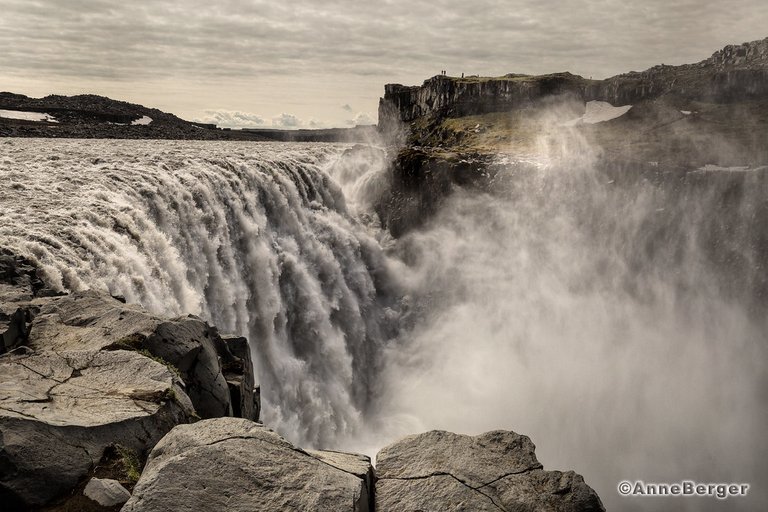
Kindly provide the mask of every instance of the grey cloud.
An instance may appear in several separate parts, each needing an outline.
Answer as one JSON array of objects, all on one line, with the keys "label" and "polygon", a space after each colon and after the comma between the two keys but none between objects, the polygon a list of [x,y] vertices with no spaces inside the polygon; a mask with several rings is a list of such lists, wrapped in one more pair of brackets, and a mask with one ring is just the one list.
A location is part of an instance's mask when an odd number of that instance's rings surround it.
[{"label": "grey cloud", "polygon": [[[197,84],[202,87],[226,89],[229,82],[267,83],[278,92],[287,84],[308,83],[304,89],[311,95],[313,82],[322,81],[349,88],[365,88],[365,104],[357,100],[354,107],[372,111],[385,82],[416,83],[446,68],[450,74],[500,75],[509,72],[543,73],[566,70],[597,77],[646,68],[660,62],[672,64],[701,60],[723,45],[767,36],[768,3],[763,0],[693,0],[628,2],[624,0],[434,0],[430,2],[338,0],[297,0],[287,3],[258,0],[187,0],[119,2],[115,0],[0,0],[0,82],[5,78],[37,80],[64,80],[75,85],[87,79],[137,84],[163,81]],[[306,100],[336,111],[338,123],[349,117],[338,111],[339,100],[318,95]],[[288,105],[275,105],[272,113],[292,108]]]},{"label": "grey cloud", "polygon": [[[399,69],[431,75],[424,66],[465,68],[473,66],[496,70],[541,72],[573,68],[572,57],[587,58],[595,73],[624,71],[629,55],[637,63],[655,63],[665,49],[671,57],[694,52],[701,59],[728,40],[720,32],[738,32],[727,24],[728,2],[682,0],[673,4],[659,0],[631,3],[617,0],[523,1],[478,0],[474,2],[442,1],[427,3],[334,1],[321,3],[300,0],[284,6],[262,1],[217,2],[215,8],[207,2],[192,0],[161,3],[142,0],[125,3],[100,0],[59,2],[51,0],[30,1],[5,0],[0,42],[6,50],[0,58],[0,65],[18,70],[31,61],[41,70],[55,73],[94,74],[130,79],[138,74],[227,76],[311,70],[337,70],[353,74],[374,68],[382,73]],[[768,16],[768,5],[756,0],[751,6],[741,5],[752,14],[743,20],[743,31],[756,38],[764,30],[758,22]]]},{"label": "grey cloud", "polygon": [[370,125],[376,122],[373,117],[366,113],[360,112],[352,119],[348,119],[345,123],[349,126]]},{"label": "grey cloud", "polygon": [[236,111],[218,110],[209,110],[205,111],[206,115],[195,119],[196,122],[213,123],[220,127],[238,128],[257,127],[261,127],[267,124],[263,117],[256,114]]},{"label": "grey cloud", "polygon": [[272,125],[276,127],[283,128],[298,128],[303,125],[302,121],[294,115],[285,113],[283,113],[278,116],[272,119]]}]

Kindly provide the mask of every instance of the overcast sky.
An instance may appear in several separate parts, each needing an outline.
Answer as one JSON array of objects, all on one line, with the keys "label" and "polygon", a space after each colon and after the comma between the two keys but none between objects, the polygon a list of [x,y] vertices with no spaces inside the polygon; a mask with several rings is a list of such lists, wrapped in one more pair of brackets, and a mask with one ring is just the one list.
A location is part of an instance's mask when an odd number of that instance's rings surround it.
[{"label": "overcast sky", "polygon": [[418,84],[444,69],[453,75],[468,74],[543,73],[565,71],[600,78],[631,70],[641,70],[658,63],[677,64],[702,60],[724,45],[768,37],[768,0],[381,0],[373,2],[362,0],[0,0],[0,89],[31,95],[95,93],[156,107],[188,119],[208,120],[231,126],[342,126],[374,121],[384,83]]}]

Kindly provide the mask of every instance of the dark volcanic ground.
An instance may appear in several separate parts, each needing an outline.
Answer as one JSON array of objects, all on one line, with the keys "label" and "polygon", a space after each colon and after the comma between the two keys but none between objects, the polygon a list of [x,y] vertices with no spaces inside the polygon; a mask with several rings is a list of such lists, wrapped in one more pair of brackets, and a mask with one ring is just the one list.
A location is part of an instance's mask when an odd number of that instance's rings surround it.
[{"label": "dark volcanic ground", "polygon": [[[72,96],[50,95],[43,98],[33,98],[8,92],[0,92],[0,110],[43,113],[52,116],[56,122],[10,119],[0,116],[0,137],[80,138],[151,139],[195,140],[233,140],[319,142],[364,142],[376,136],[376,126],[359,126],[352,128],[336,128],[320,130],[283,130],[273,129],[235,130],[219,128],[212,124],[194,123],[156,109],[95,95],[82,95]],[[131,124],[146,117],[151,118],[150,124]]]}]

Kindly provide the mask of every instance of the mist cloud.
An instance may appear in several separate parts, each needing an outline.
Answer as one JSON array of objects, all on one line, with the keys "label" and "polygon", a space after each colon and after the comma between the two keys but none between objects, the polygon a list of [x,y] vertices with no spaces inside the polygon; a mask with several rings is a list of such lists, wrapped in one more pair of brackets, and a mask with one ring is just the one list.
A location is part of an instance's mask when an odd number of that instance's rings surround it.
[{"label": "mist cloud", "polygon": [[[361,450],[383,437],[394,438],[432,428],[474,434],[502,427],[530,435],[545,469],[575,469],[595,488],[610,510],[724,510],[719,503],[625,500],[615,493],[620,478],[672,483],[683,478],[725,481],[763,481],[768,473],[762,436],[768,398],[763,391],[766,363],[765,318],[750,316],[750,302],[757,289],[737,285],[731,294],[723,284],[734,280],[729,269],[712,262],[706,234],[730,212],[740,215],[740,226],[753,217],[759,187],[728,205],[721,194],[729,187],[690,190],[685,196],[644,180],[618,186],[594,166],[599,151],[577,132],[550,127],[538,142],[535,162],[517,162],[498,171],[491,193],[457,188],[425,227],[400,238],[395,252],[410,264],[398,273],[410,288],[412,304],[427,304],[412,329],[388,348],[377,420],[380,430],[359,441]],[[718,239],[746,261],[754,261],[753,247],[734,236]],[[757,492],[747,501],[729,503],[728,510],[764,509],[766,494]],[[557,124],[572,114],[556,110],[541,117]]]}]

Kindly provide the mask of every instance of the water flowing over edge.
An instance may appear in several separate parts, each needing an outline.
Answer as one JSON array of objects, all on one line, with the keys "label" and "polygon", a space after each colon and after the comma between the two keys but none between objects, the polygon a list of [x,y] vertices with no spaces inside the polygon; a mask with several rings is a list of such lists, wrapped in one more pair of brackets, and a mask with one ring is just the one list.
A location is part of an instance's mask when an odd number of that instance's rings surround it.
[{"label": "water flowing over edge", "polygon": [[60,286],[73,289],[97,285],[165,314],[196,313],[229,330],[250,336],[265,398],[265,421],[301,444],[374,451],[397,436],[434,427],[472,433],[507,427],[533,436],[545,465],[572,467],[586,475],[610,506],[617,474],[654,480],[689,478],[746,481],[768,474],[762,432],[766,419],[765,227],[767,188],[763,173],[703,173],[627,178],[618,170],[597,170],[593,152],[577,137],[542,141],[541,158],[533,162],[507,161],[486,190],[457,190],[425,227],[395,242],[377,229],[369,207],[389,187],[381,153],[353,152],[340,158],[343,148],[329,145],[262,145],[166,143],[99,143],[85,149],[73,143],[14,142],[2,151],[2,169],[10,179],[0,240],[37,258]]},{"label": "water flowing over edge", "polygon": [[380,347],[393,330],[394,304],[379,291],[389,288],[376,282],[387,278],[383,255],[376,242],[349,215],[342,192],[324,171],[345,148],[331,145],[274,145],[102,142],[86,145],[76,142],[53,143],[17,140],[3,146],[3,171],[11,181],[0,238],[8,247],[36,258],[54,285],[67,290],[100,287],[164,315],[198,314],[223,330],[249,337],[264,401],[263,420],[297,442],[327,447],[357,429],[370,401],[372,372],[379,364]]}]

